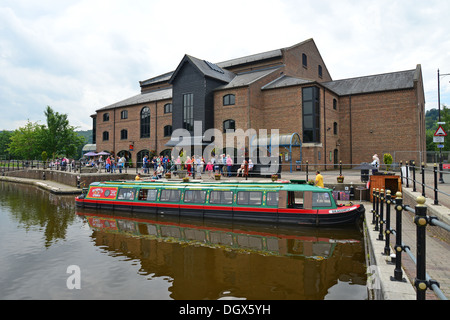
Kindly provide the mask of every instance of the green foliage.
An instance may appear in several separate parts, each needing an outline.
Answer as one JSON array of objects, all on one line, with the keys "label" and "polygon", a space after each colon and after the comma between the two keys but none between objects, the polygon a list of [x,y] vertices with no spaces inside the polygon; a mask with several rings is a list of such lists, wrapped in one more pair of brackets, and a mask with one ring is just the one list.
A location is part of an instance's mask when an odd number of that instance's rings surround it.
[{"label": "green foliage", "polygon": [[392,163],[393,163],[393,158],[391,154],[387,153],[383,155],[383,159],[384,165],[385,163],[387,167],[387,171],[389,171]]},{"label": "green foliage", "polygon": [[86,140],[75,132],[75,127],[70,125],[66,114],[61,114],[55,111],[48,105],[44,113],[47,119],[47,125],[42,125],[35,123],[28,122],[25,127],[20,128],[14,131],[10,137],[10,141],[7,149],[11,156],[17,159],[35,159],[42,158],[45,152],[47,156],[66,156],[70,158],[74,158],[78,157],[80,148],[86,143]]}]

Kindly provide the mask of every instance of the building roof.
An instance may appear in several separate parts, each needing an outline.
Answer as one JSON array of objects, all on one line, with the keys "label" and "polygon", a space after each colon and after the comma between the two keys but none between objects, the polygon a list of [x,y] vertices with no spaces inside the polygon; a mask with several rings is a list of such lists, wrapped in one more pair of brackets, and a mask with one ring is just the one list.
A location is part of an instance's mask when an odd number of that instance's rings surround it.
[{"label": "building roof", "polygon": [[282,76],[267,84],[261,88],[262,90],[279,88],[291,86],[301,85],[309,83],[315,83],[315,81],[306,79],[299,78],[283,75]]},{"label": "building roof", "polygon": [[168,99],[172,99],[172,88],[167,89],[158,90],[146,93],[140,94],[134,96],[116,103],[105,107],[96,111],[112,109],[122,107],[141,104],[156,101]]},{"label": "building roof", "polygon": [[172,83],[175,78],[182,67],[187,61],[191,62],[194,67],[200,72],[207,77],[215,79],[228,83],[236,76],[234,73],[222,68],[215,64],[207,61],[199,59],[189,55],[185,55],[185,56],[175,71],[170,78],[169,83]]},{"label": "building roof", "polygon": [[334,81],[322,83],[322,85],[341,96],[376,92],[409,89],[413,88],[414,84],[416,69],[410,70],[390,73],[375,75],[361,77]]},{"label": "building roof", "polygon": [[247,86],[263,78],[272,73],[277,71],[282,66],[276,66],[278,67],[273,67],[261,70],[254,71],[241,73],[236,75],[236,77],[229,83],[219,87],[215,89],[217,90],[222,90],[234,88]]}]

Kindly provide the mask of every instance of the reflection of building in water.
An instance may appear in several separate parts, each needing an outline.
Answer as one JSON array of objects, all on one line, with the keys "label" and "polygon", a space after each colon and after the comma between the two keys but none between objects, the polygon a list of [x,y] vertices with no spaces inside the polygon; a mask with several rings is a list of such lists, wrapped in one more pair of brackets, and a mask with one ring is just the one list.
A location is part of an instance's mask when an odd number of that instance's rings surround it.
[{"label": "reflection of building in water", "polygon": [[171,277],[173,281],[171,297],[175,299],[216,299],[221,297],[221,292],[230,291],[232,296],[253,299],[323,299],[329,288],[335,285],[339,279],[353,284],[365,286],[366,280],[364,254],[364,250],[360,235],[356,234],[355,240],[340,240],[320,234],[314,229],[303,235],[297,233],[278,235],[256,230],[242,231],[225,226],[209,228],[203,225],[191,225],[127,219],[115,219],[117,228],[112,228],[111,217],[100,217],[86,216],[94,231],[93,236],[98,246],[141,261],[141,274],[153,274],[153,277]]}]

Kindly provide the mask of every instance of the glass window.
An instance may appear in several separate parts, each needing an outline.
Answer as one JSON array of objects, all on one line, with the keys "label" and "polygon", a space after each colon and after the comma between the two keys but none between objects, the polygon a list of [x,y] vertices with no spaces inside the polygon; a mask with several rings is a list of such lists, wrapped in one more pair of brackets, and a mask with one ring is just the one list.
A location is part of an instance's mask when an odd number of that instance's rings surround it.
[{"label": "glass window", "polygon": [[109,141],[109,133],[110,132],[107,131],[103,132],[103,141]]},{"label": "glass window", "polygon": [[164,135],[165,137],[173,135],[172,134],[172,126],[170,125],[168,125],[164,127]]},{"label": "glass window", "polygon": [[228,94],[223,97],[223,104],[224,106],[231,105],[235,105],[235,95],[233,94]]},{"label": "glass window", "polygon": [[279,198],[279,193],[277,192],[268,192],[267,195],[267,206],[278,206]]},{"label": "glass window", "polygon": [[105,122],[109,121],[109,113],[105,113],[104,115],[103,113],[103,121]]},{"label": "glass window", "polygon": [[136,191],[134,188],[123,188],[119,190],[118,195],[118,200],[134,200],[134,198]]},{"label": "glass window", "polygon": [[121,119],[128,119],[128,112],[127,110],[123,110],[122,112],[121,110]]},{"label": "glass window", "polygon": [[140,132],[140,137],[143,138],[149,138],[150,136],[150,110],[148,107],[144,107],[141,111],[141,115]]},{"label": "glass window", "polygon": [[234,132],[236,128],[235,127],[235,120],[232,120],[230,119],[223,122],[223,132],[226,133],[228,129],[229,130],[233,132]]},{"label": "glass window", "polygon": [[321,79],[323,76],[323,70],[321,65],[319,65],[318,68],[318,75]]},{"label": "glass window", "polygon": [[211,191],[210,198],[210,203],[213,204],[232,204],[233,202],[233,191]]},{"label": "glass window", "polygon": [[320,142],[320,89],[317,87],[308,87],[302,89],[302,102],[303,124],[303,142],[316,142],[316,143]]},{"label": "glass window", "polygon": [[164,111],[165,115],[167,113],[172,113],[172,104],[170,103],[166,104],[164,106]]},{"label": "glass window", "polygon": [[193,94],[184,94],[183,97],[183,128],[189,131],[193,131],[194,121],[193,109],[194,105],[193,100]]},{"label": "glass window", "polygon": [[206,195],[206,191],[202,190],[187,190],[185,191],[184,202],[187,203],[197,203],[201,204],[205,203]]},{"label": "glass window", "polygon": [[180,197],[181,191],[179,190],[170,189],[166,189],[161,191],[160,201],[163,202],[178,202],[180,201]]},{"label": "glass window", "polygon": [[240,205],[261,205],[262,201],[262,192],[258,191],[240,191],[239,193],[238,191],[237,203]]},{"label": "glass window", "polygon": [[307,67],[307,56],[304,52],[302,55],[302,63],[304,67]]},{"label": "glass window", "polygon": [[321,193],[315,192],[313,193],[312,202],[312,206],[315,207],[331,207],[332,203],[331,202],[331,198],[329,193],[325,193],[323,192]]},{"label": "glass window", "polygon": [[128,131],[126,129],[122,129],[124,130],[121,130],[121,140],[127,140],[128,138]]},{"label": "glass window", "polygon": [[141,189],[139,192],[139,200],[142,201],[156,201],[157,197],[158,190],[156,189]]}]

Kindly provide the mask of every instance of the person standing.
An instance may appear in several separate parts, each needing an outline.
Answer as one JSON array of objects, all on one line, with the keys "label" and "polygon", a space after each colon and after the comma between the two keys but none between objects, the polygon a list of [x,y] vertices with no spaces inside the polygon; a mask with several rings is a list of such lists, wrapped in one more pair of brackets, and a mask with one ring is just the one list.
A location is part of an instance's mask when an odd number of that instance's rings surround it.
[{"label": "person standing", "polygon": [[316,171],[315,185],[318,187],[324,188],[323,176],[320,173],[320,171]]},{"label": "person standing", "polygon": [[377,173],[379,168],[379,164],[380,162],[379,158],[377,154],[376,154],[372,156],[373,160],[371,164],[373,166],[372,173],[373,174]]}]

